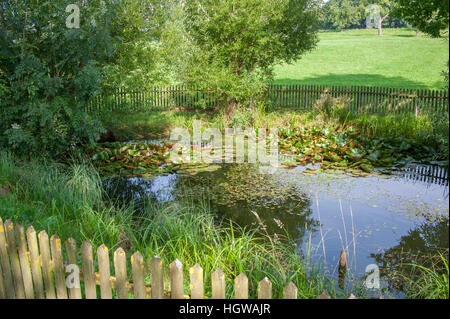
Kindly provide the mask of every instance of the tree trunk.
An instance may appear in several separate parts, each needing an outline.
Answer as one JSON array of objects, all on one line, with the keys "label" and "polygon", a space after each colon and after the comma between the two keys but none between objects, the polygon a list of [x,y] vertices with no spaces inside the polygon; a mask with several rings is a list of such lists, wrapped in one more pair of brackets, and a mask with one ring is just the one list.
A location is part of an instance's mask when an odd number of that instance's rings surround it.
[{"label": "tree trunk", "polygon": [[383,17],[380,17],[380,20],[378,22],[378,36],[383,36],[382,28],[382,24],[385,19],[389,17],[389,14],[387,14]]},{"label": "tree trunk", "polygon": [[232,98],[227,98],[226,103],[226,111],[227,119],[230,121],[238,107],[238,102],[236,99]]},{"label": "tree trunk", "polygon": [[420,36],[419,35],[419,30],[416,29],[415,32],[416,30],[416,37]]},{"label": "tree trunk", "polygon": [[383,19],[379,18],[381,19],[378,21],[378,36],[383,36],[382,27],[382,23]]}]

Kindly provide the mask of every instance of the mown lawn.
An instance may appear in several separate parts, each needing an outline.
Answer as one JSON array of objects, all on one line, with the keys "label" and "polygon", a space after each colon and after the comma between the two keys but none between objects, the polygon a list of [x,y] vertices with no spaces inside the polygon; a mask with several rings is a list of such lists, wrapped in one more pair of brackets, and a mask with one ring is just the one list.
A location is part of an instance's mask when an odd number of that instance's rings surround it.
[{"label": "mown lawn", "polygon": [[384,29],[384,37],[378,37],[375,29],[369,30],[350,30],[339,32],[323,32],[319,34],[320,41],[316,49],[306,55],[300,60],[290,65],[283,65],[275,67],[276,83],[283,84],[294,84],[353,85],[376,86],[406,88],[420,88],[441,89],[444,84],[441,73],[445,68],[449,58],[448,39],[433,39],[421,33],[417,38],[414,30],[402,29]]}]

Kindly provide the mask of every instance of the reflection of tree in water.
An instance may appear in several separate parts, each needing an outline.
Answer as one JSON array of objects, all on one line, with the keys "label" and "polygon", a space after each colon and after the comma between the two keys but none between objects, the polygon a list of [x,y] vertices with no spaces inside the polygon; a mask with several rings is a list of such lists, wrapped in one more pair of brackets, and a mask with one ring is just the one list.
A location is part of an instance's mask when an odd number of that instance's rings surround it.
[{"label": "reflection of tree in water", "polygon": [[172,194],[177,182],[177,175],[169,175],[167,176],[160,176],[152,179],[138,178],[113,178],[104,181],[103,186],[109,198],[107,199],[113,201],[120,205],[129,206],[132,202],[136,210],[142,209],[147,201],[152,200],[161,202],[173,200],[173,194]]},{"label": "reflection of tree in water", "polygon": [[281,235],[289,234],[291,238],[300,241],[304,237],[306,229],[310,231],[316,231],[319,223],[312,218],[311,201],[309,197],[300,191],[291,183],[282,181],[272,174],[261,174],[257,166],[249,164],[233,164],[226,166],[222,169],[212,173],[202,173],[186,179],[183,184],[183,197],[188,193],[197,195],[201,193],[208,195],[212,202],[213,208],[219,216],[230,219],[242,226],[254,225],[259,226],[258,220],[252,211],[258,214],[270,235],[276,234]]},{"label": "reflection of tree in water", "polygon": [[415,281],[424,273],[409,264],[416,264],[436,271],[442,273],[444,269],[444,265],[439,255],[439,251],[448,261],[449,255],[449,218],[431,223],[424,223],[416,228],[409,231],[407,235],[402,237],[398,245],[393,247],[382,253],[371,255],[380,267],[381,276],[387,281],[389,289],[404,290],[405,284],[404,276]]}]

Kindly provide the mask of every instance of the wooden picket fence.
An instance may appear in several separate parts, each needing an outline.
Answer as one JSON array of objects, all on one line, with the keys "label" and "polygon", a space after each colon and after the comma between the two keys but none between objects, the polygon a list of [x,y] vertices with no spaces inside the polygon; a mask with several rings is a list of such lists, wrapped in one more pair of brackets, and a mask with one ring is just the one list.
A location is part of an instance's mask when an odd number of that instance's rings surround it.
[{"label": "wooden picket fence", "polygon": [[[106,245],[101,245],[96,251],[98,269],[96,273],[92,245],[87,241],[83,243],[79,252],[75,241],[71,237],[64,243],[66,259],[64,258],[62,240],[56,235],[49,237],[47,233],[42,230],[38,235],[31,225],[26,232],[21,224],[14,225],[10,219],[4,223],[0,217],[0,299],[99,299],[110,299],[114,298],[123,299],[206,299],[204,292],[204,279],[203,270],[198,264],[189,269],[190,279],[189,291],[191,295],[184,295],[183,265],[178,259],[170,264],[170,291],[164,290],[163,263],[160,257],[156,256],[147,263],[138,251],[131,256],[131,270],[132,280],[128,280],[126,253],[122,248],[118,248],[113,255],[113,270],[115,276],[111,276],[110,265],[110,253]],[[213,299],[226,299],[225,274],[219,269],[211,274],[211,294]],[[234,299],[249,299],[249,281],[245,274],[242,273],[234,279]],[[265,277],[258,285],[258,299],[272,299],[272,283]],[[291,282],[283,290],[283,299],[297,299],[297,287]],[[68,267],[75,265],[80,271],[79,279],[75,276],[71,277],[67,275]],[[324,292],[317,299],[330,299],[328,293]],[[148,272],[151,276],[151,285],[144,283]],[[72,285],[68,286],[66,282],[68,278]],[[78,268],[79,262],[81,256],[81,267]],[[352,294],[349,299],[356,299]]]},{"label": "wooden picket fence", "polygon": [[[360,113],[386,113],[403,114],[412,113],[418,115],[426,113],[448,113],[448,91],[444,90],[412,89],[404,89],[379,87],[327,85],[273,85],[268,86],[267,91],[262,93],[269,105],[275,110],[307,110],[313,108],[316,103],[328,97],[344,99],[349,111]],[[142,112],[160,110],[194,110],[202,107],[209,108],[216,107],[220,102],[216,94],[212,91],[208,91],[182,86],[169,86],[165,87],[156,87],[152,89],[143,91],[128,91],[124,89],[117,89],[94,97],[87,106],[87,111],[118,110],[125,110],[131,112]]]}]

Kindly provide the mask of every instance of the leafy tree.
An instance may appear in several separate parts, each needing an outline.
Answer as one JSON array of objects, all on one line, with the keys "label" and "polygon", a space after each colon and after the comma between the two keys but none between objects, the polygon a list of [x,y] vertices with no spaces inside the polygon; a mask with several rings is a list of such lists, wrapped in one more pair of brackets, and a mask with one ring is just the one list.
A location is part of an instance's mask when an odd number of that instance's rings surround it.
[{"label": "leafy tree", "polygon": [[255,92],[260,92],[264,85],[265,80],[272,78],[273,74],[273,66],[279,63],[296,61],[303,54],[314,47],[317,41],[316,33],[317,11],[316,3],[310,0],[192,0],[179,5],[178,25],[183,25],[182,38],[178,38],[182,48],[187,49],[182,52],[182,59],[180,67],[182,81],[186,83],[193,83],[201,87],[212,89],[218,96],[230,116],[239,105],[248,105],[255,96]]},{"label": "leafy tree", "polygon": [[369,0],[367,4],[368,6],[372,5],[376,7],[378,11],[379,17],[377,25],[378,32],[378,36],[382,36],[383,34],[383,29],[382,31],[383,24],[389,17],[394,4],[392,0]]},{"label": "leafy tree", "polygon": [[443,34],[448,32],[449,22],[449,0],[396,0],[396,7],[393,12],[393,14],[404,19],[420,31],[428,34],[434,37],[441,37]]},{"label": "leafy tree", "polygon": [[170,1],[164,0],[121,0],[113,27],[113,35],[121,39],[121,42],[117,44],[115,55],[105,68],[107,76],[104,87],[109,88],[125,87],[132,89],[147,89],[156,83],[162,83],[166,84],[170,81],[168,78],[168,66],[164,58],[164,53],[161,49],[161,31],[170,11]]},{"label": "leafy tree", "polygon": [[0,144],[22,154],[36,153],[46,156],[56,156],[75,148],[77,144],[96,141],[103,131],[101,123],[87,114],[85,108],[91,96],[101,93],[102,65],[113,56],[115,41],[111,36],[110,26],[115,13],[115,1],[87,2],[79,0],[80,14],[80,28],[67,28],[66,21],[71,12],[66,13],[66,7],[75,1],[55,0],[50,1],[30,0],[8,0],[0,2],[0,81],[3,92],[0,111]]},{"label": "leafy tree", "polygon": [[361,26],[362,21],[364,18],[364,7],[361,1],[355,0],[329,0],[323,7],[323,12],[325,20],[325,25],[327,25],[333,29],[340,30],[348,28],[354,26]]}]

